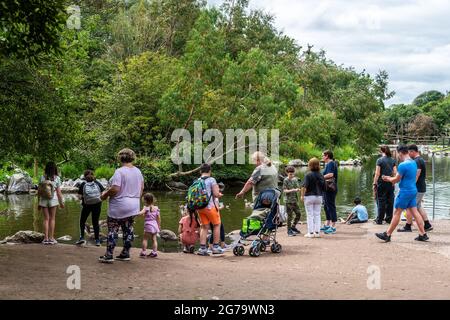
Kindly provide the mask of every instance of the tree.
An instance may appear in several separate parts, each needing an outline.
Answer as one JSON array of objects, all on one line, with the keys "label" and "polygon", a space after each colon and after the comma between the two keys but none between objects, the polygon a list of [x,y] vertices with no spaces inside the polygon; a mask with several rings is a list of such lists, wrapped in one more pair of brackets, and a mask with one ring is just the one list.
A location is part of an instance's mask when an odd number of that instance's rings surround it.
[{"label": "tree", "polygon": [[433,118],[429,116],[423,114],[419,114],[409,123],[408,128],[408,133],[413,136],[419,137],[428,136],[432,136],[436,133],[437,128],[436,124],[433,122]]},{"label": "tree", "polygon": [[432,91],[427,91],[423,93],[416,97],[413,101],[413,105],[418,106],[416,107],[421,107],[432,101],[438,101],[444,98],[446,96],[440,92],[435,90],[430,90]]},{"label": "tree", "polygon": [[15,56],[21,59],[26,59],[32,62],[36,63],[40,55],[59,51],[59,33],[67,18],[65,11],[65,0],[59,0],[50,1],[44,0],[31,0],[25,1],[3,0],[0,3],[0,55],[7,56]]}]

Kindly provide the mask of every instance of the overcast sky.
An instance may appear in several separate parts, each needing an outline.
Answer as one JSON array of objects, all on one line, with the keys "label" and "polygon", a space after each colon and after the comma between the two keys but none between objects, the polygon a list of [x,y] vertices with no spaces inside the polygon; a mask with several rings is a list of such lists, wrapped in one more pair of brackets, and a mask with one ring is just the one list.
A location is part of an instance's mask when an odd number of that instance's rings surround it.
[{"label": "overcast sky", "polygon": [[[389,0],[250,0],[250,8],[257,8],[273,14],[277,28],[296,40],[298,44],[304,47],[308,44],[314,45],[314,50],[325,49],[328,57],[337,63],[355,67],[359,71],[366,70],[373,75],[383,68],[390,75],[390,89],[396,91],[395,97],[385,102],[389,105],[396,103],[409,103],[423,91],[435,89],[444,93],[450,89],[450,0],[413,0],[409,1]],[[222,0],[209,0],[208,4],[221,4]]]}]

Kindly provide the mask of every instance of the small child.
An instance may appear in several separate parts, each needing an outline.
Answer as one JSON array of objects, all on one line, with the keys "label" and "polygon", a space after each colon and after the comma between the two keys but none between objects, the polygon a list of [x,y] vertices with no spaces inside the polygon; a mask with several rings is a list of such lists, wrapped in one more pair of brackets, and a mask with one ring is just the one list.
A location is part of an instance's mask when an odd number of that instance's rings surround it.
[{"label": "small child", "polygon": [[288,236],[294,236],[301,233],[296,227],[297,223],[300,221],[301,215],[300,208],[298,204],[298,197],[300,189],[300,183],[295,176],[295,169],[293,166],[289,166],[285,169],[288,176],[283,180],[283,187],[284,197],[288,219],[287,220],[287,230]]},{"label": "small child", "polygon": [[179,226],[178,231],[180,240],[183,246],[183,253],[194,253],[194,247],[199,238],[199,227],[200,225],[197,217],[195,211],[189,210],[185,205],[183,212],[183,216],[179,222]]},{"label": "small child", "polygon": [[351,213],[348,215],[347,220],[343,223],[351,224],[360,223],[364,223],[368,221],[368,213],[366,207],[361,204],[361,199],[357,196],[354,200],[355,207],[353,208]]},{"label": "small child", "polygon": [[144,235],[142,243],[142,250],[139,256],[143,258],[147,257],[147,246],[148,240],[151,236],[152,240],[152,252],[148,256],[153,257],[157,257],[157,233],[160,232],[161,224],[160,211],[158,207],[153,205],[155,202],[155,197],[150,193],[145,193],[143,199],[144,197],[144,207],[139,214],[145,216],[144,229]]}]

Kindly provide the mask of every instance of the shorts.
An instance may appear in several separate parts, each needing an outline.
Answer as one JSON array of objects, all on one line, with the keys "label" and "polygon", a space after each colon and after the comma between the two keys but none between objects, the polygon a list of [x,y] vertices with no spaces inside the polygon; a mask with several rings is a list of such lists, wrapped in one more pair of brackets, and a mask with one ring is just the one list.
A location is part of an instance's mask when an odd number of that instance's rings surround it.
[{"label": "shorts", "polygon": [[400,192],[397,196],[394,203],[394,208],[397,209],[405,209],[417,207],[416,199],[417,193],[404,193]]},{"label": "shorts", "polygon": [[202,225],[206,225],[210,223],[214,225],[216,225],[221,224],[221,220],[219,211],[214,207],[210,208],[207,208],[199,209],[198,212],[200,220]]},{"label": "shorts", "polygon": [[422,207],[422,204],[425,193],[418,192],[416,198],[416,202],[418,210],[419,209]]},{"label": "shorts", "polygon": [[39,206],[44,208],[48,208],[55,207],[59,205],[59,200],[57,199],[42,199],[42,197],[39,201]]}]

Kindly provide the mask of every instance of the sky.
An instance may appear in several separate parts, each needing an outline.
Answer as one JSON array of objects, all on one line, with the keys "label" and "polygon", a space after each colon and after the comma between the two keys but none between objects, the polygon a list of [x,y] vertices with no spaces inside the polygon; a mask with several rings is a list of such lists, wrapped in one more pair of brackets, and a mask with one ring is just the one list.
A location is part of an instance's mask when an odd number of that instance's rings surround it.
[{"label": "sky", "polygon": [[[386,101],[386,105],[401,103],[411,103],[413,99],[421,93],[428,90],[437,90],[445,93],[450,90],[450,0],[413,0],[409,1],[387,0],[250,0],[250,8],[259,9],[274,15],[276,28],[296,40],[298,44],[305,48],[309,44],[314,45],[314,50],[324,49],[327,53],[327,57],[339,64],[355,67],[359,71],[365,70],[373,76],[380,70],[386,70],[389,75],[389,89],[397,92],[393,99]],[[207,0],[210,5],[220,5],[222,0]]]}]

